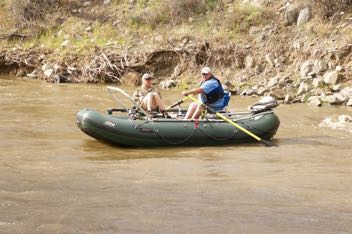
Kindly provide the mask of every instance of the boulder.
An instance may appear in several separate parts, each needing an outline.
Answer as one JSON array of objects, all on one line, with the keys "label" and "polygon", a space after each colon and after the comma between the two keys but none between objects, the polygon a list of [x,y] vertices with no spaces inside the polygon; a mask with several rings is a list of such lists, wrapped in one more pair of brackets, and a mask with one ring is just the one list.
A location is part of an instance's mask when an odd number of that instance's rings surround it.
[{"label": "boulder", "polygon": [[301,103],[305,103],[308,99],[308,98],[311,96],[306,93],[305,93],[301,95],[300,99],[299,99]]},{"label": "boulder", "polygon": [[238,94],[241,96],[245,96],[248,89],[248,88],[244,89]]},{"label": "boulder", "polygon": [[340,93],[336,93],[332,95],[336,98],[336,102],[334,103],[338,104],[341,104],[345,102],[346,101],[346,97]]},{"label": "boulder", "polygon": [[324,61],[316,61],[315,65],[314,66],[314,71],[317,73],[315,74],[319,74],[328,70],[328,63]]},{"label": "boulder", "polygon": [[262,86],[258,88],[257,93],[259,96],[264,96],[264,94],[268,91],[267,88],[266,88]]},{"label": "boulder", "polygon": [[283,100],[285,97],[285,91],[282,89],[277,89],[279,88],[272,90],[269,94],[269,96],[271,96],[279,100]]},{"label": "boulder", "polygon": [[319,96],[312,96],[308,98],[308,104],[312,106],[318,107],[322,105],[322,103]]},{"label": "boulder", "polygon": [[341,72],[345,71],[345,68],[343,66],[338,65],[338,67],[337,65],[335,69],[337,72]]},{"label": "boulder", "polygon": [[52,76],[51,75],[54,73],[54,69],[52,68],[48,69],[44,71],[44,76],[48,78]]},{"label": "boulder", "polygon": [[256,90],[252,88],[248,88],[250,89],[247,89],[246,94],[248,96],[255,95],[256,94]]},{"label": "boulder", "polygon": [[349,45],[346,45],[340,48],[336,49],[330,50],[330,59],[332,59],[338,61],[342,59],[348,55],[350,52],[351,54],[352,48],[352,44],[347,44]]},{"label": "boulder", "polygon": [[335,97],[331,95],[329,96],[327,96],[323,98],[323,101],[327,103],[332,105],[336,103],[336,97]]},{"label": "boulder", "polygon": [[338,85],[334,85],[332,88],[332,89],[334,92],[338,92],[341,91],[342,87],[342,85],[340,84],[336,84]]},{"label": "boulder", "polygon": [[299,87],[297,92],[297,96],[299,96],[303,94],[305,94],[309,91],[310,91],[311,88],[310,85],[304,82],[302,82]]},{"label": "boulder", "polygon": [[284,24],[285,26],[289,26],[295,24],[297,20],[299,12],[298,8],[295,5],[291,4],[287,6],[286,9],[284,17]]},{"label": "boulder", "polygon": [[47,63],[43,65],[41,69],[42,69],[43,73],[44,72],[49,69],[52,69],[53,68],[52,64],[48,63]]},{"label": "boulder", "polygon": [[298,27],[304,24],[310,20],[311,18],[311,9],[310,7],[306,7],[300,11],[297,19],[297,25]]},{"label": "boulder", "polygon": [[312,83],[314,88],[324,87],[322,86],[324,86],[324,82],[323,78],[320,77],[318,78],[313,79]]},{"label": "boulder", "polygon": [[31,73],[27,74],[27,77],[33,79],[37,79],[38,78],[38,74],[37,70],[33,70]]},{"label": "boulder", "polygon": [[346,104],[346,106],[352,106],[352,98],[349,98],[349,99]]},{"label": "boulder", "polygon": [[288,77],[281,77],[278,82],[278,88],[284,88],[287,84],[289,80]]},{"label": "boulder", "polygon": [[272,87],[276,86],[278,84],[279,80],[280,77],[274,77],[270,79],[267,85],[267,87],[271,88]]},{"label": "boulder", "polygon": [[324,74],[324,83],[327,84],[335,85],[337,83],[339,74],[337,71],[330,71]]},{"label": "boulder", "polygon": [[284,99],[284,103],[288,104],[292,102],[295,98],[294,94],[290,93],[288,95],[287,93]]},{"label": "boulder", "polygon": [[166,80],[161,82],[160,82],[159,86],[163,89],[168,89],[174,87],[176,87],[177,83],[175,80]]},{"label": "boulder", "polygon": [[315,61],[309,60],[305,62],[300,66],[300,74],[302,78],[307,78],[309,73],[313,71],[314,66],[314,62]]},{"label": "boulder", "polygon": [[312,93],[316,96],[321,96],[322,94],[323,92],[324,94],[324,90],[321,88],[317,88],[313,90]]},{"label": "boulder", "polygon": [[83,4],[84,7],[87,7],[92,5],[91,1],[85,1]]},{"label": "boulder", "polygon": [[270,53],[266,55],[265,58],[266,62],[272,67],[274,67],[275,63],[274,64],[275,57],[273,53]]},{"label": "boulder", "polygon": [[343,89],[340,91],[341,94],[348,98],[352,98],[352,87],[347,87]]}]

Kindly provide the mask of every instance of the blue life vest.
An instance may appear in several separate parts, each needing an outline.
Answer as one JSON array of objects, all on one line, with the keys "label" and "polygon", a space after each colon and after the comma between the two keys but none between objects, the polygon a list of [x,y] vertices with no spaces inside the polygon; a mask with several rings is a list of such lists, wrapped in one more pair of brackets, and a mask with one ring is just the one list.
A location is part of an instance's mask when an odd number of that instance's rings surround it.
[{"label": "blue life vest", "polygon": [[224,97],[224,91],[220,81],[216,78],[217,77],[212,76],[208,80],[204,81],[204,83],[213,79],[217,81],[218,82],[218,86],[210,92],[207,94],[203,93],[204,100],[206,100],[205,104],[211,104]]}]

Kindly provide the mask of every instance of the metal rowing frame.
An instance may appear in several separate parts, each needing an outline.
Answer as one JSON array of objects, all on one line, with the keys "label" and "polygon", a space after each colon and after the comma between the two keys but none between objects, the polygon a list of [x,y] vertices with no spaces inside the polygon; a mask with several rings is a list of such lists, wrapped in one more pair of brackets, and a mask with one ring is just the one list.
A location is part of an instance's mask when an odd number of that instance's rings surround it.
[{"label": "metal rowing frame", "polygon": [[110,86],[107,86],[108,92],[113,96],[114,100],[118,102],[126,111],[127,112],[130,110],[124,105],[122,103],[113,93],[114,92],[118,92],[120,93],[129,99],[137,109],[147,117],[152,120],[151,116],[128,94],[126,92],[119,88]]}]

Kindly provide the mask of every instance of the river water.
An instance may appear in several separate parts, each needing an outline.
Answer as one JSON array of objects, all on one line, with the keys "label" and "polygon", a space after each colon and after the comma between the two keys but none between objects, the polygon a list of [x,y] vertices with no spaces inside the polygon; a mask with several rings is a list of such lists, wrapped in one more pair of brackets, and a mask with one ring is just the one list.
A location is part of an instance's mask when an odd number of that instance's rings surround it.
[{"label": "river water", "polygon": [[[300,104],[279,106],[276,110],[282,124],[274,140],[279,147],[266,147],[259,143],[220,147],[160,148],[146,150],[114,147],[97,141],[85,135],[76,127],[75,114],[81,109],[88,107],[102,111],[116,106],[103,85],[64,84],[50,84],[40,81],[24,80],[0,75],[0,233],[352,233],[352,154],[351,150],[352,132],[317,127],[325,117],[335,117],[341,114],[352,115],[352,108],[340,107],[314,108]],[[232,109],[241,111],[259,99],[233,96],[231,102]],[[180,90],[162,93],[166,103],[170,104],[180,98]],[[126,88],[131,94],[132,88]]]}]

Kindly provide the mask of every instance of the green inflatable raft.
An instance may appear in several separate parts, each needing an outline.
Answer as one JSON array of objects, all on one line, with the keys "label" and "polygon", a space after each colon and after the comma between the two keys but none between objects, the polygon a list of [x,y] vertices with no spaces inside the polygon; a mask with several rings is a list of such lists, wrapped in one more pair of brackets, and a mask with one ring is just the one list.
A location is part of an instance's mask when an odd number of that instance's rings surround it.
[{"label": "green inflatable raft", "polygon": [[223,111],[222,114],[241,128],[236,127],[228,121],[220,118],[213,114],[208,114],[206,118],[197,120],[185,120],[181,118],[185,111],[178,109],[168,111],[173,118],[163,118],[162,115],[150,116],[141,109],[133,100],[130,96],[120,89],[115,87],[108,87],[109,93],[116,92],[121,93],[133,102],[134,108],[128,109],[121,103],[122,109],[109,109],[106,114],[103,114],[91,109],[82,109],[77,115],[77,125],[83,132],[92,137],[99,140],[116,145],[132,147],[149,147],[184,146],[209,146],[234,144],[252,142],[258,141],[241,129],[242,128],[261,139],[266,140],[272,139],[278,129],[280,122],[272,109],[277,106],[276,100],[265,103],[259,102],[251,107],[251,111],[238,113],[234,113]]}]

